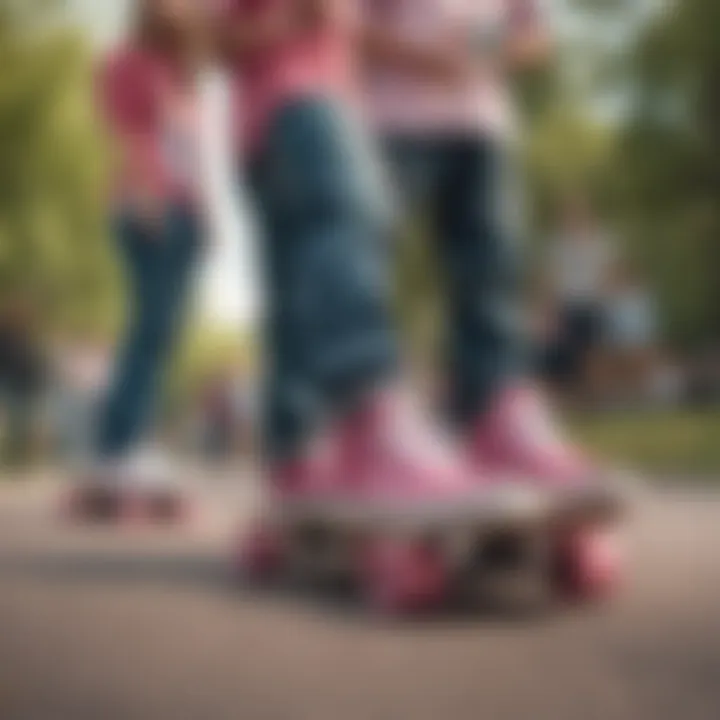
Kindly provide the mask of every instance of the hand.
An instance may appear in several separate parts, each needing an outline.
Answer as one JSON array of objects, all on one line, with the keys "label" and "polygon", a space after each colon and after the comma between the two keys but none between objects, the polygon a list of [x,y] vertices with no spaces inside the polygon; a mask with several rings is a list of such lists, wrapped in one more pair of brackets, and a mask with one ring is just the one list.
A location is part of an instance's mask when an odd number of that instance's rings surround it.
[{"label": "hand", "polygon": [[446,86],[455,87],[461,87],[465,86],[479,75],[481,67],[477,60],[465,44],[448,42],[447,44],[439,44],[420,51],[425,55],[424,59],[420,56],[420,66],[425,65],[425,74],[429,79]]},{"label": "hand", "polygon": [[408,41],[378,25],[364,27],[363,34],[364,49],[370,61],[378,63],[382,66],[394,67],[411,76],[427,82],[443,86],[464,86],[479,73],[479,64],[471,52],[466,42],[461,42],[455,37],[448,39],[444,42],[426,43]]},{"label": "hand", "polygon": [[146,190],[140,190],[135,192],[131,200],[132,209],[142,227],[147,233],[149,239],[154,241],[161,238],[163,229],[165,214],[165,201],[156,193]]}]

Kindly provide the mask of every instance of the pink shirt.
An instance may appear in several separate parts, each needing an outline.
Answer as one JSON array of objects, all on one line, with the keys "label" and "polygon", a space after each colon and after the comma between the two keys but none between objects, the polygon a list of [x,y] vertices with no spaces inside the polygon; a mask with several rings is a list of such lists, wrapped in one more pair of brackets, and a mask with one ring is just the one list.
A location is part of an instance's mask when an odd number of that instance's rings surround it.
[{"label": "pink shirt", "polygon": [[[505,134],[512,128],[513,116],[506,79],[500,71],[485,72],[461,87],[443,87],[410,77],[391,69],[376,68],[368,74],[366,85],[368,112],[377,130],[383,133],[419,134],[448,132]],[[393,29],[399,36],[415,43],[431,43],[441,41],[476,44],[479,55],[488,44],[500,43],[509,34],[539,21],[535,0],[365,0],[367,19]]]},{"label": "pink shirt", "polygon": [[194,82],[190,79],[184,79],[161,57],[141,48],[125,47],[110,55],[100,69],[98,93],[101,111],[111,131],[122,146],[122,154],[115,182],[116,199],[121,203],[132,201],[133,191],[139,187],[165,198],[187,200],[196,198],[199,167],[199,117]]},{"label": "pink shirt", "polygon": [[[326,28],[303,35],[279,46],[260,50],[253,56],[244,58],[236,63],[235,72],[237,106],[236,111],[237,136],[246,148],[255,149],[262,143],[269,124],[278,108],[289,99],[313,94],[350,96],[353,85],[351,30],[351,13],[340,13],[336,22]],[[229,0],[228,21],[251,24],[279,3],[292,4],[299,0]],[[348,5],[349,0],[338,0],[339,6]]]}]

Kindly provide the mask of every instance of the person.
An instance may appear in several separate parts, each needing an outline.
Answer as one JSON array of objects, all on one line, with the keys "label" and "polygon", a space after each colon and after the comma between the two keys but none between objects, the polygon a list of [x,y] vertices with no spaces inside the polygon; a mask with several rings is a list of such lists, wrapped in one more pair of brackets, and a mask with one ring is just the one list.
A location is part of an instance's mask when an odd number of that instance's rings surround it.
[{"label": "person", "polygon": [[227,372],[221,372],[216,376],[209,379],[203,394],[203,411],[205,423],[205,454],[208,459],[220,462],[228,459],[233,452],[235,439],[234,435],[236,426],[233,405],[232,390]]},{"label": "person", "polygon": [[605,364],[607,368],[610,400],[619,401],[641,401],[649,399],[653,392],[656,379],[660,377],[661,365],[658,344],[658,323],[656,305],[650,290],[630,264],[626,262],[616,264],[613,270],[607,296],[605,319],[606,336],[605,341]]},{"label": "person", "polygon": [[446,369],[448,380],[448,414],[462,438],[478,477],[503,482],[509,477],[530,479],[533,487],[590,490],[592,495],[599,486],[590,480],[598,474],[594,463],[562,436],[538,390],[529,382],[519,311],[519,203],[512,195],[508,172],[514,125],[509,98],[509,79],[512,72],[542,61],[550,48],[546,27],[535,3],[529,0],[501,0],[485,2],[434,0],[366,0],[363,43],[366,60],[365,95],[370,121],[381,140],[404,211],[422,209],[435,237],[447,307]]},{"label": "person", "polygon": [[45,360],[43,350],[38,338],[34,312],[31,305],[21,293],[15,293],[0,306],[0,410],[4,416],[5,436],[0,444],[0,463],[17,464],[30,460],[37,429],[39,402],[45,386]]},{"label": "person", "polygon": [[86,473],[78,501],[83,508],[82,491],[93,496],[99,486],[112,489],[115,510],[121,511],[126,499],[139,514],[156,507],[158,493],[165,495],[174,479],[164,457],[141,446],[151,431],[163,374],[183,323],[186,302],[200,248],[203,221],[197,184],[199,168],[196,76],[201,22],[196,4],[190,0],[143,0],[137,5],[136,20],[128,40],[105,60],[99,75],[99,107],[117,147],[119,161],[108,211],[117,245],[129,278],[130,314],[126,335],[121,344],[110,386],[98,417],[92,468]]},{"label": "person", "polygon": [[597,361],[606,330],[607,298],[611,282],[612,269],[616,261],[616,254],[612,242],[599,226],[586,202],[574,197],[564,206],[560,230],[549,249],[547,273],[557,312],[557,333],[550,351],[549,373],[559,386],[570,389],[576,396],[585,397],[589,390],[597,390]]},{"label": "person", "polygon": [[356,23],[351,2],[320,0],[234,0],[220,22],[223,52],[238,87],[238,124],[242,163],[261,224],[268,307],[265,373],[267,377],[265,447],[269,484],[274,500],[291,508],[307,500],[349,503],[358,508],[394,503],[428,512],[442,511],[448,504],[460,508],[472,507],[478,491],[453,451],[447,447],[424,413],[403,398],[401,365],[388,300],[388,265],[383,243],[387,222],[373,147],[359,120],[356,78]]},{"label": "person", "polygon": [[109,348],[104,340],[82,331],[72,333],[56,344],[53,355],[51,404],[53,433],[57,451],[62,458],[76,465],[87,462],[92,451],[92,430],[98,403],[107,386],[110,357]]}]

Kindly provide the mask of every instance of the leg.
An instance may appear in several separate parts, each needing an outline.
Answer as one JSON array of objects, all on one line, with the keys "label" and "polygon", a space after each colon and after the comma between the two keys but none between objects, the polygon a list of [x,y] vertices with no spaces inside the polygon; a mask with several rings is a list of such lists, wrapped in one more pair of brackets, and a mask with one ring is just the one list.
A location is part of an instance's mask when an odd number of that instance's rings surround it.
[{"label": "leg", "polygon": [[116,458],[128,451],[145,430],[154,410],[162,372],[173,345],[190,276],[197,242],[197,230],[191,220],[181,211],[173,210],[168,213],[162,237],[152,237],[131,218],[125,218],[119,223],[118,236],[128,271],[131,292],[133,296],[129,326],[101,418],[97,451],[104,458]]},{"label": "leg", "polygon": [[468,139],[445,142],[442,152],[437,207],[439,253],[445,273],[449,319],[448,357],[450,372],[450,410],[455,421],[464,425],[471,423],[486,410],[492,396],[521,370],[518,297],[519,261],[518,240],[511,228],[509,212],[518,210],[507,206],[504,159],[502,149],[490,141]]},{"label": "leg", "polygon": [[268,339],[271,371],[269,421],[269,444],[273,454],[290,455],[307,433],[317,410],[345,402],[364,388],[395,371],[394,336],[388,312],[385,252],[380,243],[380,213],[372,196],[369,178],[351,126],[332,104],[319,100],[305,100],[288,105],[280,114],[272,130],[268,148],[257,169],[255,184],[266,227],[266,263],[270,292],[270,321]]},{"label": "leg", "polygon": [[[396,370],[395,335],[389,313],[388,257],[382,243],[385,230],[366,189],[364,172],[350,130],[332,104],[308,99],[285,108],[277,120],[259,170],[258,185],[268,232],[266,242],[272,306],[269,350],[272,364],[270,447],[273,457],[269,484],[283,512],[253,532],[241,553],[241,566],[260,576],[278,567],[278,558],[300,558],[305,569],[321,552],[299,532],[284,536],[284,528],[320,527],[330,532],[344,521],[364,526],[358,547],[336,548],[346,553],[372,605],[389,610],[438,601],[447,586],[445,560],[413,537],[394,539],[389,525],[401,520],[440,527],[449,522],[475,522],[486,510],[486,502],[453,449],[443,444],[425,417],[398,399],[394,381]],[[319,468],[302,456],[315,408],[329,416],[330,462]]]},{"label": "leg", "polygon": [[31,454],[33,431],[34,410],[35,398],[32,391],[11,381],[6,389],[5,395],[6,407],[6,429],[5,450],[6,460],[12,465],[19,465],[28,461]]},{"label": "leg", "polygon": [[292,269],[292,241],[287,237],[293,230],[279,212],[274,201],[274,191],[263,165],[258,164],[251,174],[251,185],[262,231],[263,241],[261,245],[266,292],[266,323],[264,331],[265,377],[262,418],[263,429],[261,434],[266,455],[276,458],[293,456],[309,433],[317,412],[318,398],[302,359],[302,342],[293,320],[289,292]]},{"label": "leg", "polygon": [[535,483],[558,489],[570,510],[606,516],[616,513],[621,504],[622,490],[597,481],[606,475],[561,435],[543,400],[523,376],[526,370],[521,328],[519,244],[511,222],[501,149],[491,140],[457,140],[446,145],[441,173],[438,213],[441,249],[448,281],[448,302],[450,317],[451,410],[458,425],[467,428],[471,455],[480,471],[497,471],[502,476],[531,478]]}]

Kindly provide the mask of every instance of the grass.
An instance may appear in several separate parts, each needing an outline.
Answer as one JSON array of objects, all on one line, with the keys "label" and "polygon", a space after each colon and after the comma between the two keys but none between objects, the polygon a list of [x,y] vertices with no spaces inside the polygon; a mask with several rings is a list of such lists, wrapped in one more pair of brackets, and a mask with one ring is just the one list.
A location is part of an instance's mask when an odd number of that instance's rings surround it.
[{"label": "grass", "polygon": [[598,454],[610,458],[615,458],[641,471],[680,476],[700,476],[720,479],[720,409],[704,411],[689,411],[643,412],[616,414],[603,414],[591,417],[576,418],[572,424],[576,437]]},{"label": "grass", "polygon": [[[573,435],[598,456],[610,459],[646,474],[679,478],[698,478],[720,481],[720,408],[706,411],[682,411],[611,413],[586,414],[571,418],[571,427]],[[0,479],[10,474],[10,468],[0,459]]]}]

